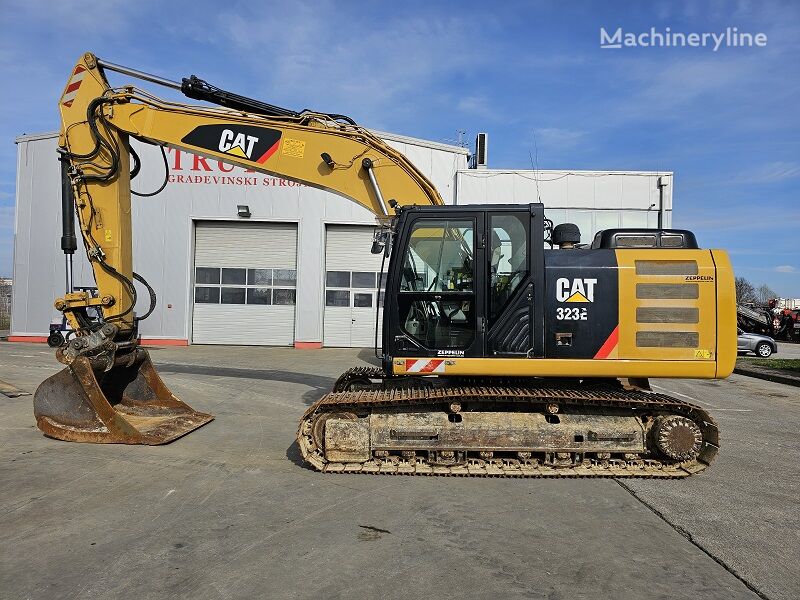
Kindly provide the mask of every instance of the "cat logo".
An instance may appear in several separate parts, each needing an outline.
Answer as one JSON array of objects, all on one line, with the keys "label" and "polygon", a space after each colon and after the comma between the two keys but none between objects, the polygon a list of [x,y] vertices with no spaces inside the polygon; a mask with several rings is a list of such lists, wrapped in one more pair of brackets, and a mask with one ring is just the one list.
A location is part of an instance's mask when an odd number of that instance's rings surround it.
[{"label": "cat logo", "polygon": [[577,303],[592,303],[594,300],[594,291],[597,280],[596,278],[580,279],[575,279],[559,278],[556,282],[556,297],[558,302]]},{"label": "cat logo", "polygon": [[229,129],[224,129],[221,133],[219,144],[219,150],[224,153],[243,158],[251,159],[254,147],[259,140],[259,138],[251,135],[247,135],[243,133],[236,133]]},{"label": "cat logo", "polygon": [[280,130],[235,123],[201,125],[195,128],[182,138],[182,142],[189,146],[217,153],[222,153],[240,160],[246,160],[264,164],[270,157],[274,155],[280,146],[281,134]]}]

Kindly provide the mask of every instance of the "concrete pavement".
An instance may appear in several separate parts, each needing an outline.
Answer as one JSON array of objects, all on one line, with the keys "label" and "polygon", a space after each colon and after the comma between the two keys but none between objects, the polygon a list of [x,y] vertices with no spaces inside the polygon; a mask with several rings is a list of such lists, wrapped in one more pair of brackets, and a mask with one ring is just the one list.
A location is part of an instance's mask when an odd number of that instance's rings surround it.
[{"label": "concrete pavement", "polygon": [[[686,481],[517,480],[321,475],[301,466],[293,437],[304,409],[328,389],[343,369],[370,360],[370,351],[338,350],[298,351],[294,349],[194,347],[152,350],[158,370],[177,396],[217,417],[213,423],[165,447],[132,447],[74,444],[45,439],[35,427],[30,398],[0,399],[0,536],[0,588],[8,598],[161,598],[168,595],[197,598],[415,598],[419,597],[498,598],[796,598],[800,593],[796,498],[800,481],[794,455],[800,417],[798,389],[735,376],[724,382],[660,381],[654,383],[709,406],[721,426],[724,446],[710,469]],[[0,343],[0,379],[30,391],[59,367],[46,346]]]}]

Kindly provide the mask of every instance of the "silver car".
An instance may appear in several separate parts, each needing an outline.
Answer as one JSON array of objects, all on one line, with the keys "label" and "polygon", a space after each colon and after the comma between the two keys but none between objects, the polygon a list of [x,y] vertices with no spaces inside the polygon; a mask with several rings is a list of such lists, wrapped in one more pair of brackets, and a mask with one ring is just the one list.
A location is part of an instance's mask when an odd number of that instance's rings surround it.
[{"label": "silver car", "polygon": [[741,329],[737,329],[738,333],[738,341],[737,346],[738,352],[754,352],[758,357],[767,358],[777,351],[777,344],[773,339],[767,336],[759,334],[745,332]]}]

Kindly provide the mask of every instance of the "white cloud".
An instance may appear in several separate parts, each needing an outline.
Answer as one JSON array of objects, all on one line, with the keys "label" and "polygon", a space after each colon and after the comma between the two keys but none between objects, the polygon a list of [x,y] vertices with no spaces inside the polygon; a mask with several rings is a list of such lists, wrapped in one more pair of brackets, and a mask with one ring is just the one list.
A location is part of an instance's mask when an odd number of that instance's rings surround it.
[{"label": "white cloud", "polygon": [[782,273],[793,273],[797,272],[797,270],[794,266],[790,265],[779,265],[781,266],[777,266],[773,269],[777,272]]},{"label": "white cloud", "polygon": [[706,229],[721,232],[731,232],[740,231],[756,233],[762,236],[776,235],[780,232],[779,239],[786,232],[793,231],[800,223],[800,213],[791,213],[783,215],[778,218],[773,214],[763,209],[765,202],[753,197],[752,201],[744,205],[728,205],[722,212],[715,203],[707,207],[702,204],[697,204],[681,206],[679,210],[674,214],[675,226],[683,226],[689,229]]},{"label": "white cloud", "polygon": [[766,164],[758,168],[749,174],[744,174],[742,180],[751,183],[770,183],[800,177],[800,163],[795,163],[783,161],[778,161]]},{"label": "white cloud", "polygon": [[617,72],[621,78],[620,89],[626,92],[627,100],[616,99],[615,109],[611,114],[622,120],[646,118],[677,119],[686,120],[688,108],[709,98],[715,99],[726,90],[739,90],[741,81],[757,81],[764,64],[760,57],[744,56],[723,57],[715,55],[707,57],[673,58],[666,60],[659,56],[629,58],[619,62]]},{"label": "white cloud", "polygon": [[480,116],[486,118],[491,118],[496,114],[493,110],[489,101],[485,96],[468,96],[461,99],[457,104],[457,109],[462,112]]},{"label": "white cloud", "polygon": [[[342,20],[340,5],[329,2],[309,4],[293,2],[277,7],[273,5],[223,12],[217,17],[218,45],[229,47],[236,52],[245,68],[241,74],[252,71],[262,97],[291,102],[302,102],[303,106],[325,111],[346,112],[364,124],[382,129],[395,114],[405,121],[411,120],[421,104],[433,102],[432,97],[442,99],[447,95],[445,81],[456,74],[472,71],[491,61],[490,52],[476,47],[472,40],[480,31],[481,24],[467,14],[452,13],[445,16],[389,17],[377,24],[357,15]],[[265,40],[269,49],[264,55]]]},{"label": "white cloud", "polygon": [[41,2],[18,3],[14,10],[14,17],[21,21],[36,22],[44,29],[62,28],[75,36],[108,37],[126,30],[133,16],[142,11],[141,2],[132,3],[126,0],[106,0],[91,4],[90,16],[86,2],[78,0],[60,0],[56,2],[46,2],[44,8]]},{"label": "white cloud", "polygon": [[537,144],[540,148],[546,147],[556,151],[567,149],[574,147],[578,142],[584,138],[587,132],[578,130],[559,128],[544,128],[534,130],[537,140]]}]

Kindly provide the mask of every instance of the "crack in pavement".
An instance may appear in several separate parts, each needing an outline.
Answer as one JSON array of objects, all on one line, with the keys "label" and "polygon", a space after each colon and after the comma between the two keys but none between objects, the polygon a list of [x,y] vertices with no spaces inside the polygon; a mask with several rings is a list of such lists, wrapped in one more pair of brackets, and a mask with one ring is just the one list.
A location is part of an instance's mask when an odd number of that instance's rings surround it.
[{"label": "crack in pavement", "polygon": [[746,586],[750,590],[763,600],[770,600],[768,596],[751,583],[734,568],[708,550],[694,538],[690,532],[669,520],[664,513],[656,508],[641,497],[630,487],[626,483],[619,479],[615,478],[614,480],[635,499],[648,509],[660,519],[702,552],[723,568]]}]

